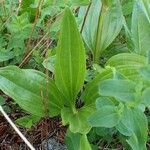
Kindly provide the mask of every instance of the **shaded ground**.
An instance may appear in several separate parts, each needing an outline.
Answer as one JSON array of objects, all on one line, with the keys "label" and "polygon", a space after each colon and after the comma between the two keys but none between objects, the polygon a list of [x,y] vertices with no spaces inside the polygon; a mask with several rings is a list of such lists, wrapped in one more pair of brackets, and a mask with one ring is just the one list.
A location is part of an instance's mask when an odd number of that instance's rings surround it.
[{"label": "shaded ground", "polygon": [[[20,128],[20,130],[25,136],[34,146],[37,149],[46,149],[46,145],[44,143],[49,140],[47,139],[52,139],[52,140],[56,146],[56,142],[61,145],[62,144],[64,144],[64,138],[66,131],[67,128],[62,126],[59,118],[52,118],[54,119],[48,118],[44,118],[35,126],[30,130],[28,132],[26,129]],[[3,150],[16,150],[21,149],[25,150],[28,149],[26,145],[24,143],[12,128],[1,114],[0,116],[0,149]],[[14,121],[24,115],[20,110],[18,110],[16,105],[14,105],[8,97],[5,97],[6,101],[6,104],[10,107],[11,111],[11,112],[9,115],[10,118]],[[55,138],[55,142],[54,140]]]}]

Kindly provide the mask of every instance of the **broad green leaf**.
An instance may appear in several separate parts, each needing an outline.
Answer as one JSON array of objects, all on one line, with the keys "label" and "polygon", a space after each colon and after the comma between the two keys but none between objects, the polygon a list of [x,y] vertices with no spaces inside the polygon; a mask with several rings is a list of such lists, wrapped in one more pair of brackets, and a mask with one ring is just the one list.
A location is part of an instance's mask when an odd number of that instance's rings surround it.
[{"label": "broad green leaf", "polygon": [[86,108],[82,107],[82,108],[78,110],[74,110],[77,112],[73,112],[71,108],[63,108],[61,112],[62,121],[63,125],[65,125],[69,124],[69,128],[71,132],[76,133],[78,132],[79,133],[85,134],[89,132],[91,128],[92,127],[88,124],[87,119],[89,116],[94,110],[92,106],[88,106],[90,107],[84,107]]},{"label": "broad green leaf", "polygon": [[[84,40],[89,48],[91,51],[93,47],[94,49],[95,36],[98,24],[99,15],[101,8],[102,5],[100,0],[92,0],[92,2],[87,16],[86,19],[82,34],[84,39]],[[80,7],[79,16],[80,19],[83,20],[84,20],[84,16],[86,15],[86,10],[87,12],[88,7]],[[82,25],[81,26],[82,28]]]},{"label": "broad green leaf", "polygon": [[18,119],[16,121],[17,124],[23,127],[28,128],[30,129],[33,125],[39,121],[41,119],[37,116],[31,116],[27,115],[29,116],[25,116]]},{"label": "broad green leaf", "polygon": [[122,117],[120,121],[116,127],[120,133],[124,135],[129,137],[129,139],[127,141],[129,145],[130,145],[133,150],[146,150],[147,132],[148,128],[147,119],[143,112],[139,109],[137,108],[133,109],[125,107]]},{"label": "broad green leaf", "polygon": [[69,129],[66,134],[65,141],[66,146],[67,144],[67,149],[70,150],[79,150],[80,146],[80,140],[82,135],[79,133],[72,133]]},{"label": "broad green leaf", "polygon": [[72,132],[68,130],[65,138],[65,142],[67,145],[67,149],[70,150],[91,150],[91,147],[89,143],[86,135],[82,135],[78,133],[72,133]]},{"label": "broad green leaf", "polygon": [[138,55],[139,54],[146,56],[148,53],[149,49],[150,33],[150,24],[146,17],[146,16],[142,9],[142,4],[141,6],[140,0],[136,0],[134,5],[132,17],[132,27],[131,25],[132,39],[135,47],[135,51]]},{"label": "broad green leaf", "polygon": [[0,51],[0,62],[6,61],[11,59],[14,58],[14,53],[9,51]]},{"label": "broad green leaf", "polygon": [[[99,59],[101,54],[113,41],[119,33],[121,29],[123,24],[122,21],[122,14],[120,4],[121,3],[117,0],[109,1],[108,5],[106,5],[100,1],[96,0],[93,0],[87,16],[86,19],[82,34],[83,34],[83,37],[90,50],[92,50],[94,57],[94,61],[97,63],[99,63]],[[86,10],[84,6],[84,8],[81,8],[79,15],[79,16],[83,16],[86,15],[87,8]]]},{"label": "broad green leaf", "polygon": [[52,56],[44,60],[44,62],[42,63],[45,68],[54,73],[54,69],[56,56],[54,56],[56,55]]},{"label": "broad green leaf", "polygon": [[111,136],[112,131],[111,133],[111,131],[114,129],[110,128],[110,129],[102,127],[99,127],[95,128],[95,130],[96,134],[100,136],[100,137],[104,137]]},{"label": "broad green leaf", "polygon": [[88,140],[86,135],[82,135],[81,138],[80,142],[80,146],[79,150],[92,150],[92,149],[89,142],[88,141]]},{"label": "broad green leaf", "polygon": [[55,73],[55,80],[56,84],[59,89],[64,95],[66,99],[66,100],[70,105],[74,105],[75,103],[76,97],[78,93],[83,85],[85,77],[86,66],[86,62],[84,46],[79,32],[77,26],[75,19],[70,9],[66,8],[63,19],[61,29],[60,36],[56,52],[56,56]]},{"label": "broad green leaf", "polygon": [[87,85],[81,96],[81,99],[85,102],[87,103],[85,104],[90,104],[92,102],[94,103],[96,99],[100,96],[98,90],[99,92],[99,85],[100,81],[102,81],[109,78],[112,78],[113,75],[111,70],[109,69],[110,70],[105,70],[101,73],[100,73],[88,84]]},{"label": "broad green leaf", "polygon": [[136,84],[133,81],[129,80],[123,80],[111,79],[107,79],[109,80],[105,80],[101,82],[100,83],[100,87],[99,91],[102,96],[108,96],[116,98],[118,100],[125,102],[131,102],[135,100],[134,94],[136,93],[135,86],[136,88]]},{"label": "broad green leaf", "polygon": [[99,109],[100,109],[104,106],[114,106],[114,104],[110,98],[106,97],[99,97],[96,101],[96,108]]},{"label": "broad green leaf", "polygon": [[143,56],[133,53],[120,53],[122,54],[118,54],[112,57],[106,62],[106,66],[116,67],[128,65],[133,65],[134,67],[138,66],[142,66],[146,64],[146,60],[147,58]]},{"label": "broad green leaf", "polygon": [[139,69],[144,66],[147,62],[147,61],[146,57],[142,56],[132,53],[122,53],[124,54],[120,54],[116,55],[109,59],[107,63],[106,62],[106,66],[111,66],[107,69],[105,69],[100,73],[98,73],[94,79],[89,83],[87,85],[85,88],[84,92],[82,94],[81,98],[84,102],[89,103],[96,99],[100,96],[98,90],[99,92],[99,85],[101,81],[108,79],[113,77],[113,74],[111,69],[109,68],[114,67],[115,67],[117,71],[117,72],[122,73],[120,74],[124,76],[128,79],[129,79],[133,80],[137,82],[137,81],[141,80],[141,76],[139,74]]},{"label": "broad green leaf", "polygon": [[143,56],[132,53],[121,53],[123,54],[118,54],[114,56],[107,61],[106,66],[115,67],[118,72],[119,72],[123,75],[128,79],[134,80],[137,81],[142,78],[141,77],[139,74],[139,69],[144,66],[147,62],[147,58]]},{"label": "broad green leaf", "polygon": [[134,124],[133,119],[133,115],[130,114],[132,114],[132,110],[129,108],[125,107],[124,111],[122,115],[122,117],[120,121],[116,127],[118,131],[122,134],[126,136],[131,136],[133,133]]},{"label": "broad green leaf", "polygon": [[[63,105],[63,100],[64,102],[63,96],[57,88],[54,82],[48,78],[48,85],[46,84],[47,79],[46,75],[38,71],[30,69],[22,69],[22,70],[15,66],[7,66],[9,67],[0,68],[0,89],[7,95],[13,98],[17,104],[25,110],[34,115],[36,115],[40,117],[45,115],[46,111],[46,107],[48,107],[49,115],[51,116],[55,116],[59,114],[61,109]],[[48,90],[48,95],[47,93]]]},{"label": "broad green leaf", "polygon": [[[138,142],[137,136],[133,133],[131,137],[130,137],[128,141],[127,139],[127,143],[131,146],[132,150],[141,150],[141,148]],[[142,147],[142,150],[147,150],[145,148],[143,149]]]},{"label": "broad green leaf", "polygon": [[120,116],[118,112],[118,108],[115,106],[105,106],[99,109],[91,115],[88,119],[89,122],[92,127],[102,127],[111,128],[117,125],[119,121],[120,117]]},{"label": "broad green leaf", "polygon": [[[131,136],[129,140],[127,140],[127,141],[132,148],[134,150],[144,150],[148,149],[146,147],[147,138],[148,124],[147,119],[143,112],[139,109],[136,109],[131,112],[133,113],[129,115],[133,115],[134,119],[133,118],[134,125],[134,129],[133,131],[135,135],[134,135]],[[136,139],[136,143],[134,139],[135,139],[135,136],[137,137]]]}]

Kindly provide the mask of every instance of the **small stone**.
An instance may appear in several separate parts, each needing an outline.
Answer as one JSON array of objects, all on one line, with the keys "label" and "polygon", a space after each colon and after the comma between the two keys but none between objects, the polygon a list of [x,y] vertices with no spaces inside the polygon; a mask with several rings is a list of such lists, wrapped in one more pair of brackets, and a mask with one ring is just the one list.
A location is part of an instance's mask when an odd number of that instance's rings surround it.
[{"label": "small stone", "polygon": [[43,142],[43,144],[42,144],[45,150],[67,150],[67,147],[65,145],[61,144],[54,138],[52,138],[48,139],[48,140]]}]

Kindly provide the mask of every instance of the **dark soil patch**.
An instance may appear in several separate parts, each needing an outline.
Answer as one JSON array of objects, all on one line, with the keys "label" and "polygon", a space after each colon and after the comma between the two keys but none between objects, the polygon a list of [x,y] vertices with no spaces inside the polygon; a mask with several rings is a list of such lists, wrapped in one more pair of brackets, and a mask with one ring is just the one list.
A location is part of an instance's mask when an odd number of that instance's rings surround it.
[{"label": "dark soil patch", "polygon": [[[40,120],[38,124],[33,127],[33,128],[29,130],[22,128],[18,127],[20,130],[36,149],[46,149],[44,148],[45,146],[41,143],[45,143],[45,141],[47,141],[51,138],[55,138],[59,145],[64,144],[64,139],[67,128],[67,127],[62,126],[61,121],[59,118],[44,118]],[[16,133],[8,123],[4,117],[0,114],[0,149],[3,150],[18,150],[22,149],[24,150],[28,150],[28,148],[22,140]],[[6,101],[6,104],[11,108],[11,112],[9,115],[10,118],[15,122],[16,119],[19,118],[25,114],[20,111],[16,105],[12,103],[10,99],[7,97],[5,97]]]}]

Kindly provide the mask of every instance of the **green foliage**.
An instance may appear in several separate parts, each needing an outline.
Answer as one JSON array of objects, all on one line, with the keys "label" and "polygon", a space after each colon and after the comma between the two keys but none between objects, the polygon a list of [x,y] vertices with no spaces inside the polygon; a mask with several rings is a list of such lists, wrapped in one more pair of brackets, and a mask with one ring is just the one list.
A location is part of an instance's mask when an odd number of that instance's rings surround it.
[{"label": "green foliage", "polygon": [[[147,119],[143,112],[143,108],[142,110],[141,107],[144,102],[141,95],[142,95],[142,91],[141,91],[143,87],[141,84],[137,85],[132,81],[129,80],[115,79],[107,80],[105,80],[101,82],[100,83],[100,95],[114,98],[113,101],[117,101],[114,103],[119,103],[119,105],[117,106],[111,102],[111,99],[105,98],[99,98],[96,105],[97,105],[97,111],[90,116],[89,120],[90,124],[94,127],[108,127],[106,128],[115,127],[115,125],[117,130],[122,134],[129,137],[127,141],[130,146],[131,146],[133,150],[138,149],[146,149],[147,131],[148,126],[147,123]],[[144,94],[145,96],[145,91]]]},{"label": "green foliage", "polygon": [[30,129],[33,125],[39,121],[39,117],[37,116],[33,116],[29,115],[31,116],[27,115],[29,116],[25,116],[18,119],[16,121],[17,124],[23,127],[28,128]]},{"label": "green foliage", "polygon": [[42,63],[44,67],[48,69],[50,71],[54,73],[55,64],[56,56],[55,55],[53,56],[48,57],[50,58],[45,59],[43,63]]},{"label": "green foliage", "polygon": [[70,150],[82,150],[86,149],[87,150],[91,150],[91,147],[87,139],[87,136],[86,135],[82,135],[78,133],[75,133],[75,134],[69,131],[68,131],[66,137],[65,141],[66,139],[67,148]]},{"label": "green foliage", "polygon": [[125,135],[130,137],[127,141],[132,148],[134,150],[146,149],[147,133],[148,128],[147,121],[146,117],[140,109],[134,109],[126,108],[124,111],[124,112],[123,116],[121,120],[117,126],[117,128],[121,134]]},{"label": "green foliage", "polygon": [[80,144],[81,134],[77,133],[73,133],[68,130],[65,138],[65,143],[67,144],[67,148],[70,150],[78,150],[80,146]]},{"label": "green foliage", "polygon": [[19,55],[23,54],[23,53],[25,46],[25,40],[28,39],[32,30],[32,26],[29,21],[28,15],[29,14],[25,13],[20,16],[13,16],[12,21],[8,23],[7,27],[8,31],[12,34],[11,35],[9,39],[8,48],[9,49],[17,48],[20,49]]},{"label": "green foliage", "polygon": [[[62,106],[64,99],[63,101],[63,96],[59,91],[56,86],[54,82],[48,78],[48,89],[49,87],[48,96],[47,96],[46,92],[46,83],[47,79],[45,75],[39,71],[27,69],[29,70],[22,70],[17,67],[13,66],[7,66],[9,67],[1,68],[0,71],[0,89],[6,94],[13,98],[19,105],[21,107],[25,110],[34,115],[41,117],[47,115],[46,112],[46,106],[44,105],[48,105],[48,110],[50,116],[54,116],[60,113],[60,110]],[[48,102],[45,104],[46,98]]]},{"label": "green foliage", "polygon": [[123,102],[132,102],[134,99],[134,95],[136,91],[135,90],[136,84],[133,82],[128,80],[124,80],[112,79],[114,80],[109,79],[101,82],[100,81],[100,86],[99,91],[101,95],[106,96],[112,96],[117,99],[118,99]]},{"label": "green foliage", "polygon": [[147,55],[147,53],[149,50],[150,33],[150,22],[148,21],[146,16],[143,10],[144,9],[141,9],[140,1],[136,1],[134,5],[132,17],[132,24],[131,29],[133,42],[135,47],[135,52],[142,55]]},{"label": "green foliage", "polygon": [[89,132],[91,128],[89,124],[87,122],[87,118],[91,113],[91,111],[92,113],[94,109],[92,105],[90,109],[90,106],[85,106],[79,110],[73,110],[75,111],[71,110],[73,109],[67,108],[62,109],[61,114],[62,119],[62,123],[65,125],[69,124],[70,126],[70,130],[74,133],[78,133],[76,132],[82,133],[84,134]]},{"label": "green foliage", "polygon": [[14,53],[10,51],[2,50],[0,52],[0,62],[3,62],[8,60],[14,58]]},{"label": "green foliage", "polygon": [[114,106],[104,106],[103,108],[101,107],[94,113],[90,116],[89,121],[91,125],[91,126],[96,127],[104,127],[111,128],[117,125],[117,124],[119,120],[119,116],[120,118],[118,111],[117,113],[117,108]]},{"label": "green foliage", "polygon": [[[83,35],[84,39],[90,50],[92,50],[93,55],[94,59],[94,62],[99,64],[99,59],[101,55],[101,54],[113,41],[119,33],[122,27],[122,15],[120,4],[121,3],[117,0],[113,0],[112,2],[108,1],[107,2],[107,3],[103,3],[106,1],[100,2],[102,1],[93,0],[92,4],[89,10],[89,12],[86,18],[85,24],[83,30]],[[81,9],[80,15],[84,15],[86,12],[86,8]]]},{"label": "green foliage", "polygon": [[[150,103],[150,52],[149,48],[150,36],[150,0],[90,0],[49,0],[39,1],[35,0],[29,1],[30,0],[22,1],[21,7],[17,0],[13,1],[5,0],[7,1],[0,1],[0,88],[0,94],[2,92],[10,97],[22,108],[26,115],[16,120],[17,124],[29,129],[43,117],[61,117],[63,126],[68,126],[68,130],[66,134],[66,145],[69,150],[77,150],[106,149],[104,148],[114,149],[122,144],[123,148],[137,150],[146,150],[146,145],[148,137],[148,123]],[[0,96],[0,105],[5,108],[8,103]]]},{"label": "green foliage", "polygon": [[74,18],[72,14],[69,9],[66,9],[63,19],[62,24],[60,36],[58,43],[58,46],[56,51],[56,55],[55,74],[55,80],[56,84],[60,90],[65,96],[66,100],[71,106],[75,104],[76,97],[82,86],[84,81],[85,75],[86,65],[85,56],[85,52],[82,40],[80,35]]}]

